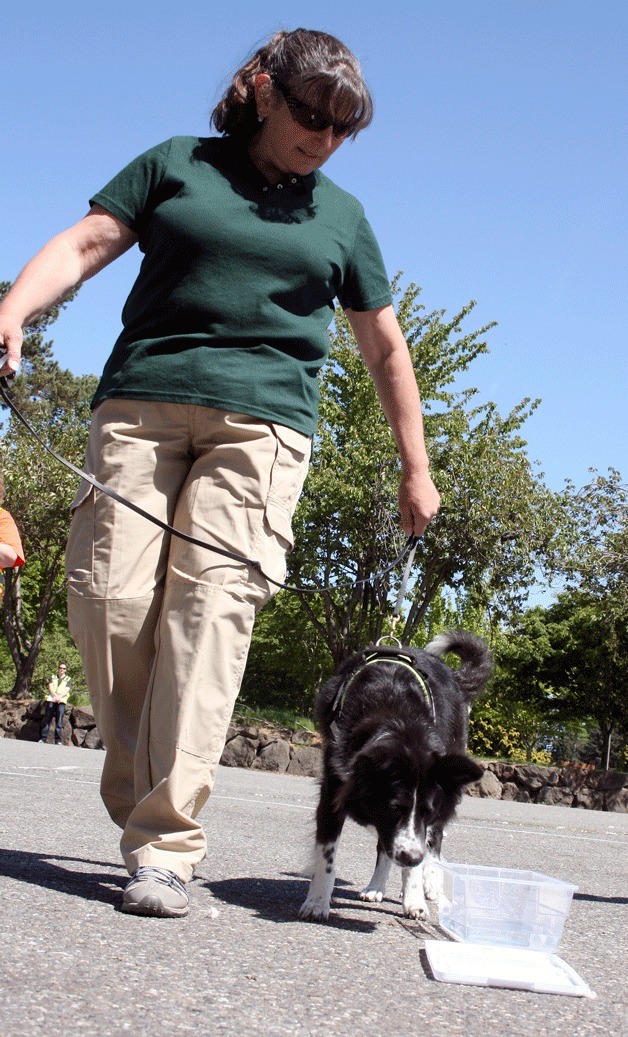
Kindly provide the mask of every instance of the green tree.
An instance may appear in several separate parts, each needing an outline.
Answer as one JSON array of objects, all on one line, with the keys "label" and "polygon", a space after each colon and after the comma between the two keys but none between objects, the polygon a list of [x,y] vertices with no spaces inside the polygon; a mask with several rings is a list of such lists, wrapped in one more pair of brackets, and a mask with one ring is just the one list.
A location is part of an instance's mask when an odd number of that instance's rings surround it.
[{"label": "green tree", "polygon": [[[15,416],[10,412],[0,443],[0,461],[4,474],[7,506],[14,516],[23,540],[27,562],[22,569],[5,571],[5,592],[2,604],[3,627],[15,672],[15,679],[10,694],[17,699],[29,693],[47,622],[52,622],[63,613],[65,601],[64,555],[69,526],[69,509],[76,490],[77,477],[62,466],[34,441]],[[45,331],[58,316],[61,308],[56,307],[25,330],[22,372],[14,380],[9,393],[45,443],[79,467],[83,461],[90,414],[89,403],[97,382],[94,376],[75,377],[52,360],[52,342],[44,339]],[[5,281],[0,288],[4,295],[9,286]]]},{"label": "green tree", "polygon": [[522,612],[508,628],[500,631],[494,641],[493,650],[496,668],[491,684],[490,704],[480,702],[477,715],[473,716],[474,739],[476,727],[485,739],[490,738],[491,724],[488,716],[495,722],[494,727],[498,742],[503,746],[508,742],[508,751],[494,749],[495,755],[507,755],[512,758],[522,755],[527,762],[539,762],[541,752],[547,757],[547,751],[552,732],[556,723],[556,715],[552,703],[553,692],[546,675],[546,663],[552,651],[547,628],[545,610],[539,606]]},{"label": "green tree", "polygon": [[[527,457],[520,429],[536,404],[525,399],[504,418],[493,404],[474,406],[475,389],[457,390],[454,383],[487,348],[483,337],[492,324],[465,335],[461,326],[474,305],[465,307],[449,321],[442,310],[427,315],[419,302],[420,290],[412,284],[402,293],[393,281],[399,321],[409,345],[424,406],[426,433],[434,477],[442,496],[442,510],[418,545],[415,563],[419,575],[409,585],[400,635],[407,644],[421,636],[432,603],[440,603],[443,590],[472,595],[477,603],[491,605],[496,614],[507,614],[522,602],[541,565],[555,549],[560,512],[555,496],[546,488]],[[304,596],[300,603],[327,646],[334,664],[365,642],[378,639],[386,629],[401,576],[397,570],[373,579],[399,551],[404,541],[398,527],[397,492],[400,470],[395,444],[344,314],[338,310],[330,356],[322,377],[320,419],[306,488],[295,517],[296,549],[290,578],[321,587],[319,602]]]},{"label": "green tree", "polygon": [[[59,378],[67,383],[68,372],[63,372],[53,358],[53,339],[46,339],[46,332],[77,294],[81,286],[78,286],[67,294],[64,300],[47,311],[24,328],[24,337],[22,345],[22,363],[19,376],[11,382],[11,397],[24,415],[28,418],[33,415],[41,414],[41,407],[47,399],[51,405],[55,394],[55,384]],[[11,281],[0,281],[0,302],[7,295],[11,287]],[[0,408],[5,408],[4,403],[0,400]]]},{"label": "green tree", "polygon": [[628,553],[626,487],[617,471],[610,469],[606,476],[593,471],[590,483],[578,490],[568,481],[559,499],[561,535],[554,538],[546,569],[560,576],[565,590],[551,607],[527,608],[499,629],[495,640],[496,672],[492,682],[490,703],[480,700],[471,721],[471,743],[478,752],[473,740],[504,745],[504,731],[508,731],[510,746],[524,746],[528,760],[549,747],[555,760],[588,759],[597,738],[604,745],[595,752],[609,765],[612,739],[616,744],[615,758],[619,760],[628,730],[624,691],[626,684],[627,557]]},{"label": "green tree", "polygon": [[572,743],[574,754],[592,725],[596,724],[604,744],[605,764],[609,763],[611,737],[628,735],[628,716],[625,704],[625,688],[628,681],[628,635],[626,619],[607,609],[600,600],[583,591],[571,590],[562,593],[554,604],[546,608],[536,607],[524,612],[499,636],[495,650],[497,668],[492,684],[491,707],[526,749],[527,758],[532,759],[535,750],[550,749],[555,758],[564,759],[566,745]]},{"label": "green tree", "polygon": [[628,487],[617,470],[610,467],[605,475],[591,469],[591,481],[579,490],[570,481],[566,483],[562,503],[569,517],[568,535],[563,542],[560,557],[560,568],[569,586],[584,590],[598,598],[606,598],[612,607],[621,611],[628,606]]},{"label": "green tree", "polygon": [[616,734],[628,735],[628,712],[626,708],[626,688],[628,684],[628,617],[625,611],[609,608],[604,600],[583,591],[574,590],[561,594],[557,602],[546,611],[547,634],[551,648],[544,660],[542,670],[554,689],[554,710],[560,719],[571,720],[595,719],[604,743],[604,764],[609,767],[612,736]]},{"label": "green tree", "polygon": [[331,661],[325,643],[293,594],[278,594],[262,611],[257,619],[252,643],[242,684],[241,699],[245,704],[262,709],[277,708],[290,710],[302,716],[308,716],[312,713],[315,691],[331,671]]},{"label": "green tree", "polygon": [[[628,735],[628,712],[625,705],[625,690],[628,673],[628,486],[617,469],[609,468],[606,475],[590,469],[590,482],[578,490],[570,481],[566,485],[562,501],[569,516],[569,534],[563,541],[560,564],[569,593],[560,598],[553,612],[554,621],[561,625],[578,665],[569,667],[569,679],[566,686],[571,709],[577,714],[579,710],[595,718],[605,744],[604,757],[608,767],[613,735]],[[589,673],[589,692],[583,683],[583,673]],[[567,655],[564,660],[567,666],[571,660]]]}]

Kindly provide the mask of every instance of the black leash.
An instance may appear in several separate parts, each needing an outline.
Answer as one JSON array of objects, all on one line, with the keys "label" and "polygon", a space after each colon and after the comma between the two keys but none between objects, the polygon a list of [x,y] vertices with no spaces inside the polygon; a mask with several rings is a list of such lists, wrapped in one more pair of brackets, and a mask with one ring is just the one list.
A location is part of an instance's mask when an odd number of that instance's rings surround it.
[{"label": "black leash", "polygon": [[[397,640],[394,636],[395,629],[401,615],[401,610],[406,591],[407,585],[415,554],[418,542],[418,537],[412,537],[408,542],[407,546],[410,550],[406,564],[403,577],[400,585],[392,618],[390,636],[393,640]],[[413,541],[411,545],[410,540]]]},{"label": "black leash", "polygon": [[[410,550],[399,589],[392,618],[390,634],[379,639],[376,644],[363,650],[363,661],[340,685],[332,705],[332,720],[330,727],[333,737],[338,740],[340,733],[339,722],[342,718],[344,703],[349,688],[355,677],[367,667],[375,663],[391,663],[402,666],[411,671],[429,708],[434,724],[436,718],[434,701],[427,680],[418,668],[412,654],[404,648],[398,638],[393,635],[401,614],[401,610],[418,542],[418,537],[410,537],[403,552],[396,561],[400,561],[410,547]],[[385,640],[394,642],[393,646],[384,645]]]},{"label": "black leash", "polygon": [[[318,587],[296,586],[278,582],[266,574],[257,560],[244,557],[189,535],[146,511],[78,467],[51,448],[33,428],[7,394],[8,383],[14,376],[0,377],[0,395],[6,405],[43,449],[65,467],[103,493],[159,527],[166,532],[195,546],[203,548],[228,559],[252,568],[271,584],[281,589],[302,595],[322,593],[332,587]],[[411,554],[402,585],[404,591],[418,539],[416,536],[409,536],[402,550],[388,566],[372,577],[356,581],[355,587],[380,579],[396,567],[410,550]]]}]

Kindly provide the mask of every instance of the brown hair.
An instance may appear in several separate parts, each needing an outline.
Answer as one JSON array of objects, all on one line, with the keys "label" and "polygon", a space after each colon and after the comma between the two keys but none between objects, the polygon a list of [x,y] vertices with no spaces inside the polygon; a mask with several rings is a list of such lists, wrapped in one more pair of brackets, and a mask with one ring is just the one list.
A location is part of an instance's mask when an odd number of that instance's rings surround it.
[{"label": "brown hair", "polygon": [[331,121],[340,122],[354,121],[351,138],[371,122],[373,114],[372,99],[363,78],[359,62],[350,50],[338,39],[324,32],[300,28],[292,31],[280,31],[271,37],[234,76],[223,97],[212,112],[211,122],[220,133],[251,139],[259,128],[254,90],[255,75],[266,73],[287,87],[301,89],[300,96],[328,115]]}]

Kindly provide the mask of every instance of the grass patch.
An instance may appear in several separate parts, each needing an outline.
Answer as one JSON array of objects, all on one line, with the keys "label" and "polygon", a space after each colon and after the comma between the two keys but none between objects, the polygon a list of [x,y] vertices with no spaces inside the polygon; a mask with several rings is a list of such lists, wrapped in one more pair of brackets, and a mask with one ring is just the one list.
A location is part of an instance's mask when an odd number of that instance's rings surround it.
[{"label": "grass patch", "polygon": [[262,709],[250,706],[244,703],[238,703],[233,713],[232,722],[237,724],[288,729],[294,731],[299,730],[316,731],[315,726],[311,718],[301,716],[293,711],[276,708]]},{"label": "grass patch", "polygon": [[78,708],[87,708],[91,709],[91,702],[90,697],[87,691],[78,691],[74,692],[71,692],[67,703],[71,706],[75,706]]}]

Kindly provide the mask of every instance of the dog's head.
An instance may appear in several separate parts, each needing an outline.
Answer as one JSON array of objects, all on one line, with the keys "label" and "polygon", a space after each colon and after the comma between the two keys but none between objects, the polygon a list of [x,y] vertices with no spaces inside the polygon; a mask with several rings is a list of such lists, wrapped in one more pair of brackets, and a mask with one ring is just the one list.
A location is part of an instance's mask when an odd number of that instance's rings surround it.
[{"label": "dog's head", "polygon": [[439,852],[444,827],[453,816],[461,797],[464,786],[479,779],[483,773],[482,768],[465,753],[428,752],[417,759],[416,748],[411,749],[400,744],[398,731],[391,730],[378,733],[359,750],[349,762],[336,802],[336,807],[342,809],[359,824],[373,827],[386,854],[396,864],[407,868],[419,864],[428,850]]}]

